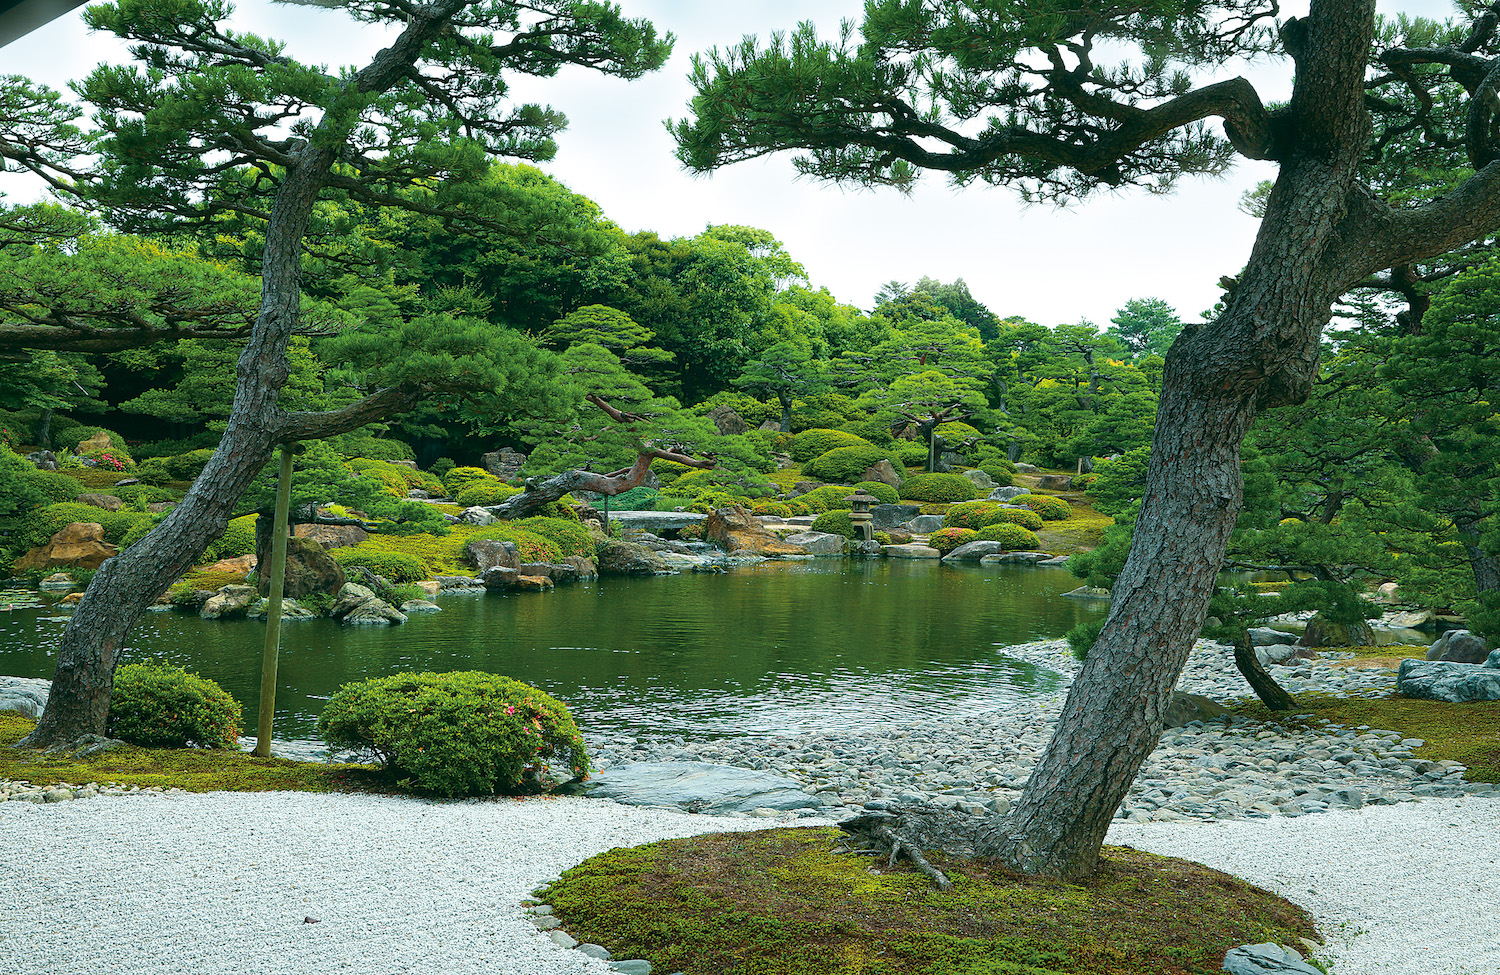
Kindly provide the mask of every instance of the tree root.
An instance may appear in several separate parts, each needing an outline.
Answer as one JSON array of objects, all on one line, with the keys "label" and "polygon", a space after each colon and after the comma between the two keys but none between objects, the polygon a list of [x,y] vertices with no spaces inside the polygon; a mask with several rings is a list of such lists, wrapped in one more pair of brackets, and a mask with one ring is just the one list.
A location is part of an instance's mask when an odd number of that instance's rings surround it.
[{"label": "tree root", "polygon": [[926,859],[923,850],[936,849],[950,855],[973,857],[978,829],[986,822],[983,818],[967,816],[954,810],[924,806],[911,806],[880,810],[870,810],[838,824],[856,842],[862,841],[865,853],[886,857],[888,867],[903,855],[941,891],[952,890],[952,882]]}]

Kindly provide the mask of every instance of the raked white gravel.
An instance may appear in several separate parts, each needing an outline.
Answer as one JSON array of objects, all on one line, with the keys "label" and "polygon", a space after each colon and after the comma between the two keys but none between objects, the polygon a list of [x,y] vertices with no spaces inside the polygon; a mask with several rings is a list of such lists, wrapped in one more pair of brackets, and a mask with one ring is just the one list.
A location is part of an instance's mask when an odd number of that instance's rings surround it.
[{"label": "raked white gravel", "polygon": [[[216,793],[200,795],[107,797],[53,804],[0,803],[0,972],[57,975],[342,975],[534,975],[609,971],[608,964],[558,947],[524,918],[519,901],[540,883],[599,851],[698,832],[766,828],[776,822],[693,816],[577,798],[447,803],[370,796]],[[1495,975],[1500,959],[1500,801],[1466,798],[1261,821],[1117,825],[1109,840],[1209,863],[1281,894],[1311,910],[1335,944],[1326,953],[1337,975]]]}]

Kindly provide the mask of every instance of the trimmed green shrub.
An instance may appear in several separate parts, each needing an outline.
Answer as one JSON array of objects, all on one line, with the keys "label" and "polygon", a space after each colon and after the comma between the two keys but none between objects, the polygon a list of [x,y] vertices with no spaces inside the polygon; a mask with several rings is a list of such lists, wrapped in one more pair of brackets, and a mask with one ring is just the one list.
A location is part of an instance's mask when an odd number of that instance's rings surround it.
[{"label": "trimmed green shrub", "polygon": [[399,783],[418,792],[447,797],[485,795],[544,790],[545,759],[560,759],[578,777],[590,771],[583,741],[566,705],[535,688],[503,676],[470,671],[451,673],[403,673],[345,685],[330,700],[318,721],[319,733],[335,748],[357,750],[376,758]]},{"label": "trimmed green shrub", "polygon": [[876,445],[889,447],[895,443],[895,439],[891,432],[888,424],[872,419],[862,419],[841,424],[835,429],[856,435]]},{"label": "trimmed green shrub", "polygon": [[368,476],[368,472],[376,471],[384,483],[392,484],[394,480],[400,480],[402,487],[396,492],[398,497],[406,498],[410,489],[419,489],[432,494],[443,494],[447,487],[440,479],[431,474],[405,464],[398,464],[385,460],[366,457],[356,457],[345,461],[345,465],[351,470],[363,476]]},{"label": "trimmed green shrub", "polygon": [[88,489],[76,479],[59,472],[34,470],[20,472],[18,478],[21,482],[21,490],[31,490],[53,503],[74,501],[81,493],[89,493]]},{"label": "trimmed green shrub", "polygon": [[593,538],[589,530],[576,517],[572,519],[544,516],[536,516],[513,522],[519,529],[533,533],[546,539],[558,548],[560,556],[579,556],[592,558],[595,553]]},{"label": "trimmed green shrub", "polygon": [[677,535],[678,539],[684,541],[697,541],[702,540],[705,526],[703,522],[695,522],[678,530]]},{"label": "trimmed green shrub", "polygon": [[999,502],[983,501],[974,501],[953,505],[945,516],[944,526],[966,528],[977,530],[995,524],[1012,523],[1030,531],[1040,530],[1044,519],[1032,510],[1003,507]]},{"label": "trimmed green shrub", "polygon": [[455,463],[451,458],[445,457],[440,457],[430,465],[429,471],[432,475],[445,483],[444,479],[448,473],[456,467]]},{"label": "trimmed green shrub", "polygon": [[752,513],[758,516],[766,515],[784,518],[788,518],[792,516],[791,508],[785,503],[763,499],[756,499],[751,506]]},{"label": "trimmed green shrub", "polygon": [[673,494],[697,496],[709,493],[739,498],[776,497],[779,493],[779,487],[758,472],[747,470],[714,469],[710,470],[688,469],[672,482],[671,486]]},{"label": "trimmed green shrub", "polygon": [[200,560],[200,564],[212,563],[224,559],[237,558],[254,553],[256,545],[255,534],[255,525],[258,515],[249,515],[229,521],[223,534],[209,544]]},{"label": "trimmed green shrub", "polygon": [[[655,489],[642,485],[628,490],[607,499],[608,506],[611,511],[631,511],[652,510],[660,493]],[[595,507],[600,507],[604,502],[595,502]]]},{"label": "trimmed green shrub", "polygon": [[429,574],[425,563],[420,558],[402,553],[364,550],[357,546],[334,548],[330,553],[334,560],[346,570],[362,567],[368,569],[392,583],[406,583],[419,581],[427,578]]},{"label": "trimmed green shrub", "polygon": [[803,516],[815,513],[810,506],[799,498],[791,498],[783,502],[793,517]]},{"label": "trimmed green shrub", "polygon": [[476,479],[469,482],[454,495],[454,502],[464,507],[496,505],[510,497],[521,493],[521,489],[512,487],[494,478],[483,480]]},{"label": "trimmed green shrub", "polygon": [[957,474],[940,473],[917,474],[903,481],[899,490],[901,499],[929,502],[955,502],[971,500],[977,495],[978,489],[969,479]]},{"label": "trimmed green shrub", "polygon": [[927,544],[936,549],[942,554],[946,555],[959,546],[974,540],[978,537],[978,533],[972,530],[959,528],[944,528],[930,534]]},{"label": "trimmed green shrub", "polygon": [[787,451],[795,461],[804,463],[837,448],[860,446],[875,447],[871,443],[858,435],[839,430],[823,428],[813,428],[794,435],[787,446]]},{"label": "trimmed green shrub", "polygon": [[181,500],[183,492],[142,484],[112,488],[108,492],[120,498],[123,503],[143,509],[145,505],[161,502],[176,502]]},{"label": "trimmed green shrub", "polygon": [[138,521],[125,533],[118,545],[122,551],[128,548],[147,535],[166,515],[151,515]]},{"label": "trimmed green shrub", "polygon": [[482,468],[469,466],[452,467],[441,479],[446,488],[449,495],[454,496],[472,481],[479,480],[498,480],[486,470]]},{"label": "trimmed green shrub", "polygon": [[879,503],[898,503],[900,499],[897,489],[883,482],[871,481],[861,481],[855,484],[855,490],[862,490],[876,498]]},{"label": "trimmed green shrub", "polygon": [[136,522],[151,517],[140,512],[122,510],[115,512],[75,502],[50,504],[34,510],[22,519],[16,535],[15,550],[23,552],[46,543],[57,531],[71,523],[98,523],[103,528],[105,541],[117,545]]},{"label": "trimmed green shrub", "polygon": [[1044,520],[1054,521],[1065,520],[1071,516],[1072,510],[1071,505],[1063,499],[1051,496],[1027,494],[1019,496],[1012,501],[1026,506],[1037,512]]},{"label": "trimmed green shrub", "polygon": [[912,468],[925,469],[929,455],[929,450],[926,444],[918,442],[899,440],[894,449],[894,456],[906,466]]},{"label": "trimmed green shrub", "polygon": [[1084,661],[1101,633],[1105,622],[1104,618],[1096,621],[1078,624],[1067,632],[1066,637],[1072,654],[1078,661]]},{"label": "trimmed green shrub", "polygon": [[1010,523],[996,523],[977,530],[976,540],[996,541],[1005,545],[1007,551],[1030,551],[1039,550],[1041,543],[1037,536],[1031,531],[1018,524]]},{"label": "trimmed green shrub", "polygon": [[900,460],[893,457],[890,449],[865,444],[846,447],[836,448],[814,458],[803,465],[804,474],[815,479],[846,484],[859,480],[867,469],[882,460],[889,460],[898,475],[904,477],[906,472]]},{"label": "trimmed green shrub", "polygon": [[1013,465],[1003,464],[999,462],[988,461],[978,466],[980,471],[990,477],[996,486],[1009,486],[1013,484],[1014,476]]},{"label": "trimmed green shrub", "polygon": [[237,750],[241,705],[216,682],[164,663],[123,664],[116,670],[106,723],[106,734],[143,747],[160,748],[196,747]]},{"label": "trimmed green shrub", "polygon": [[834,510],[818,515],[811,527],[811,531],[840,535],[852,539],[858,537],[858,533],[852,523],[849,511],[845,510]]}]

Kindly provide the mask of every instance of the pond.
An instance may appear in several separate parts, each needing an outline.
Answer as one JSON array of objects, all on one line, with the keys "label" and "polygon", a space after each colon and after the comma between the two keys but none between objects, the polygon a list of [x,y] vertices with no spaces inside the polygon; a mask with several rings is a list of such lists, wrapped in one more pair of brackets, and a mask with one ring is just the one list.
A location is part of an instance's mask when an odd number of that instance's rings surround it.
[{"label": "pond", "polygon": [[[274,737],[296,741],[316,740],[316,720],[327,698],[346,682],[407,670],[485,670],[522,680],[566,701],[589,737],[690,738],[848,730],[886,721],[989,711],[1007,700],[1057,687],[1056,675],[1001,654],[1000,647],[1054,637],[1103,613],[1105,604],[1061,597],[1079,583],[1062,568],[951,566],[931,562],[819,560],[763,563],[719,574],[603,579],[542,594],[449,594],[439,600],[444,612],[413,616],[399,627],[346,627],[325,619],[284,624]],[[129,660],[162,659],[216,679],[244,705],[246,728],[254,727],[264,623],[201,620],[190,613],[152,612],[132,631]],[[56,665],[51,645],[63,625],[55,608],[0,611],[0,674],[50,678]]]}]

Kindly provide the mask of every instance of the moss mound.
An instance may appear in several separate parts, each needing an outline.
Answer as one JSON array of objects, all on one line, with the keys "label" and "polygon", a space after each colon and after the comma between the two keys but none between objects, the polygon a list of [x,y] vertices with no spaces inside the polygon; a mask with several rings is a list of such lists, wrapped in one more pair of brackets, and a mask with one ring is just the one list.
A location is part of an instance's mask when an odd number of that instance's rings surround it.
[{"label": "moss mound", "polygon": [[871,975],[1206,975],[1219,971],[1226,950],[1245,943],[1291,943],[1316,934],[1309,918],[1295,905],[1228,875],[1194,863],[1118,848],[1106,848],[1098,874],[1083,883],[1067,884],[1028,877],[976,862],[934,861],[956,884],[950,893],[937,892],[926,878],[910,870],[872,868],[871,861],[841,852],[834,829],[776,829],[756,832],[703,835],[604,853],[569,871],[544,894],[572,936],[608,947],[618,957],[646,957],[655,970],[701,975]]}]

